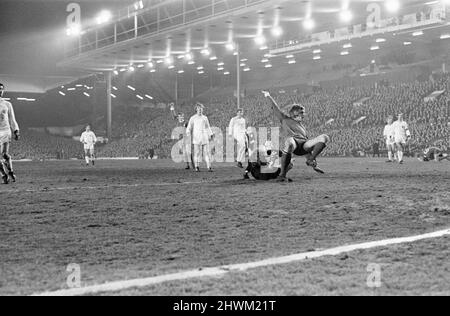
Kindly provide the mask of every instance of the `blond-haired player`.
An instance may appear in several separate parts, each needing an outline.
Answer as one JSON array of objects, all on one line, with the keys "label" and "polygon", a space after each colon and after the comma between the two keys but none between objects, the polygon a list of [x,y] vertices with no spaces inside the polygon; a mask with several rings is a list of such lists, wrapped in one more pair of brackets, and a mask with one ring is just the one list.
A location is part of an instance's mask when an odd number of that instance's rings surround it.
[{"label": "blond-haired player", "polygon": [[210,142],[213,138],[213,133],[208,119],[203,113],[204,109],[204,105],[198,102],[195,107],[197,114],[191,117],[188,124],[186,134],[189,138],[190,136],[194,147],[194,157],[195,171],[200,173],[200,163],[203,157],[206,163],[208,171],[211,172],[213,171],[211,167],[211,157]]},{"label": "blond-haired player", "polygon": [[88,125],[86,128],[85,132],[82,133],[80,140],[80,142],[84,144],[84,150],[85,154],[86,166],[89,166],[91,162],[93,166],[94,164],[95,166],[95,145],[97,142],[97,138],[94,132],[92,131],[90,126]]},{"label": "blond-haired player", "polygon": [[386,145],[388,153],[388,163],[392,163],[394,158],[395,152],[395,136],[393,124],[393,116],[389,116],[387,119],[387,124],[384,129],[383,135],[386,142]]},{"label": "blond-haired player", "polygon": [[409,141],[411,137],[411,133],[410,132],[408,123],[404,120],[404,116],[401,112],[398,116],[398,120],[397,121],[393,123],[394,137],[398,158],[399,163],[402,164],[404,163],[403,159],[406,146]]}]

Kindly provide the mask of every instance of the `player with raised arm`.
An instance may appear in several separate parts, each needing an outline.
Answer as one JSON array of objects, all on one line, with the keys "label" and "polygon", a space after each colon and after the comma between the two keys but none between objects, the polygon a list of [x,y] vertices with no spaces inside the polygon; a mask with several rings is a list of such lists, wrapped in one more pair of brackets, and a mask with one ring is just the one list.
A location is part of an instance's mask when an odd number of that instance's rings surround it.
[{"label": "player with raised arm", "polygon": [[185,131],[182,137],[183,137],[183,152],[184,160],[186,164],[186,170],[190,169],[192,164],[192,168],[195,169],[194,161],[192,153],[192,144],[190,140],[190,137],[187,136],[187,132],[188,122],[185,121],[185,117],[184,113],[176,113],[175,108],[175,104],[171,102],[170,106],[170,110],[172,114],[174,120],[176,120],[178,127],[184,128],[186,130]]},{"label": "player with raised arm", "polygon": [[318,166],[316,159],[326,147],[330,140],[329,136],[324,134],[313,139],[309,139],[306,129],[303,124],[305,113],[305,108],[298,104],[293,104],[290,109],[288,115],[284,113],[272,96],[267,91],[263,91],[264,96],[270,100],[276,115],[280,121],[283,134],[286,136],[283,149],[282,150],[283,154],[281,160],[281,173],[278,179],[279,182],[292,181],[286,177],[292,160],[292,155],[301,156],[305,156],[307,159],[306,164],[318,173],[325,173]]},{"label": "player with raised arm", "polygon": [[84,144],[84,150],[85,154],[86,166],[89,166],[91,162],[94,167],[95,163],[95,145],[97,142],[97,138],[94,132],[92,131],[90,126],[88,125],[86,128],[85,132],[82,133],[80,140],[80,142]]},{"label": "player with raised arm", "polygon": [[238,109],[237,116],[231,119],[229,126],[229,135],[235,139],[237,143],[237,160],[239,168],[243,168],[243,163],[245,162],[246,150],[246,121],[243,115],[243,109]]},{"label": "player with raised arm", "polygon": [[194,157],[195,171],[200,173],[200,163],[202,159],[202,154],[207,166],[208,172],[213,172],[211,167],[210,146],[210,142],[213,138],[213,133],[208,119],[203,113],[204,109],[204,105],[198,102],[195,107],[197,114],[192,116],[188,124],[187,131],[187,136],[192,138],[192,143],[194,147]]},{"label": "player with raised arm", "polygon": [[394,137],[398,158],[398,160],[400,164],[404,164],[403,157],[404,157],[404,153],[407,144],[411,138],[411,134],[409,129],[409,125],[404,121],[404,117],[403,113],[398,115],[398,119],[397,121],[393,123]]},{"label": "player with raised arm", "polygon": [[0,171],[2,178],[4,184],[9,184],[10,181],[16,182],[16,177],[14,172],[12,163],[12,159],[9,153],[9,150],[12,137],[14,134],[14,138],[17,142],[20,138],[20,133],[18,124],[16,120],[14,110],[11,103],[3,99],[4,92],[5,88],[1,82],[0,85],[0,138],[1,156],[3,160],[0,166]]},{"label": "player with raised arm", "polygon": [[395,148],[395,135],[393,127],[393,116],[389,116],[387,119],[387,124],[384,129],[383,135],[386,142],[386,145],[388,153],[388,159],[387,163],[391,163],[394,162]]}]

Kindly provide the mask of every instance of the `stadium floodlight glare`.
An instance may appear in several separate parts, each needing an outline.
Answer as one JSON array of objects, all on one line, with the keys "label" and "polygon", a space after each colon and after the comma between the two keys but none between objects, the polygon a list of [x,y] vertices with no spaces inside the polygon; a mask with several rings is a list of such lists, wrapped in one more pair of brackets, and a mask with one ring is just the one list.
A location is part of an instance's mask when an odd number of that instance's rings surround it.
[{"label": "stadium floodlight glare", "polygon": [[170,70],[174,69],[176,67],[173,65],[171,65],[167,68]]},{"label": "stadium floodlight glare", "polygon": [[148,61],[148,65],[150,68],[154,68],[154,64],[151,60],[149,63]]},{"label": "stadium floodlight glare", "polygon": [[203,74],[206,73],[202,70],[197,73],[201,75]]},{"label": "stadium floodlight glare", "polygon": [[314,55],[313,60],[320,60],[321,58],[321,56],[315,56]]},{"label": "stadium floodlight glare", "polygon": [[353,14],[350,10],[346,9],[347,10],[342,10],[340,13],[340,18],[342,22],[346,23],[351,22],[353,18]]},{"label": "stadium floodlight glare", "polygon": [[230,75],[230,73],[231,72],[228,71],[224,72],[224,75]]},{"label": "stadium floodlight glare", "polygon": [[130,90],[135,91],[137,90],[133,87],[134,86],[129,85],[127,86]]},{"label": "stadium floodlight glare", "polygon": [[120,72],[124,72],[128,69],[125,68],[122,68],[121,67]]},{"label": "stadium floodlight glare", "polygon": [[112,98],[117,98],[117,96],[116,95],[111,93],[112,94],[110,94]]},{"label": "stadium floodlight glare", "polygon": [[220,62],[216,65],[220,66],[224,66],[226,64],[224,62]]},{"label": "stadium floodlight glare", "polygon": [[353,47],[351,43],[350,43],[343,45],[344,50],[345,49],[348,49]]},{"label": "stadium floodlight glare", "polygon": [[142,0],[139,1],[134,4],[135,11],[136,10],[140,10],[141,8],[141,11],[144,7],[144,4]]},{"label": "stadium floodlight glare", "polygon": [[205,48],[201,50],[201,54],[206,57],[209,56],[210,56],[211,52],[212,51],[208,48]]},{"label": "stadium floodlight glare", "polygon": [[277,38],[282,36],[283,34],[283,28],[281,26],[277,25],[278,26],[274,26],[271,31],[272,35]]},{"label": "stadium floodlight glare", "polygon": [[311,30],[315,28],[315,21],[311,18],[306,18],[303,22],[303,27],[307,30]]},{"label": "stadium floodlight glare", "polygon": [[167,57],[166,57],[164,61],[166,65],[172,65],[174,61],[173,58],[174,57],[169,56]]},{"label": "stadium floodlight glare", "polygon": [[137,68],[143,68],[146,66],[144,64],[141,64],[137,65]]},{"label": "stadium floodlight glare", "polygon": [[380,47],[376,45],[374,47],[373,45],[370,49],[371,51],[375,51],[380,49]]},{"label": "stadium floodlight glare", "polygon": [[339,54],[342,56],[346,56],[349,55],[349,52],[347,51],[343,51]]},{"label": "stadium floodlight glare", "polygon": [[382,38],[378,38],[377,40],[376,38],[376,43],[382,43],[386,42],[386,39]]},{"label": "stadium floodlight glare", "polygon": [[158,64],[160,64],[164,62],[164,60],[163,59],[159,59],[155,62]]},{"label": "stadium floodlight glare", "polygon": [[114,70],[113,73],[113,74],[117,76],[118,74],[119,76],[119,71],[118,70]]},{"label": "stadium floodlight glare", "polygon": [[67,96],[66,95],[64,92],[60,91],[58,93],[63,96]]},{"label": "stadium floodlight glare", "polygon": [[224,67],[218,67],[217,70],[219,71],[223,71],[224,69]]},{"label": "stadium floodlight glare", "polygon": [[81,25],[77,24],[75,24],[66,30],[66,34],[69,36],[77,36],[81,34]]},{"label": "stadium floodlight glare", "polygon": [[265,39],[264,35],[259,35],[255,37],[255,43],[260,46],[263,46],[266,42],[266,37]]},{"label": "stadium floodlight glare", "polygon": [[199,66],[198,68],[197,66],[197,70],[204,70],[204,67],[203,66]]},{"label": "stadium floodlight glare", "polygon": [[296,64],[296,60],[290,60],[289,59],[288,64]]},{"label": "stadium floodlight glare", "polygon": [[136,95],[137,98],[141,100],[145,100],[144,99],[142,96],[138,95]]},{"label": "stadium floodlight glare", "polygon": [[415,31],[417,32],[413,32],[412,35],[413,36],[415,37],[424,35],[423,31]]},{"label": "stadium floodlight glare", "polygon": [[153,97],[147,94],[146,93],[145,97],[152,100],[155,99]]},{"label": "stadium floodlight glare", "polygon": [[99,25],[107,23],[112,19],[112,14],[111,12],[107,10],[102,10],[97,17],[97,24]]},{"label": "stadium floodlight glare", "polygon": [[67,91],[74,91],[77,89],[75,88],[68,88]]},{"label": "stadium floodlight glare", "polygon": [[135,67],[133,66],[129,66],[128,71],[130,72],[134,72],[135,71]]},{"label": "stadium floodlight glare", "polygon": [[261,60],[261,63],[268,63],[270,60],[267,58],[265,58]]},{"label": "stadium floodlight glare", "polygon": [[156,69],[151,69],[150,71],[151,73],[155,73],[156,71]]},{"label": "stadium floodlight glare", "polygon": [[322,50],[320,49],[315,49],[313,52],[313,54],[318,54],[322,53]]},{"label": "stadium floodlight glare", "polygon": [[440,36],[440,38],[441,40],[450,39],[450,34],[444,34]]},{"label": "stadium floodlight glare", "polygon": [[228,42],[226,45],[226,49],[229,51],[234,51],[236,47],[236,45],[232,42]]},{"label": "stadium floodlight glare", "polygon": [[272,68],[273,67],[272,64],[267,64],[266,63],[265,68]]},{"label": "stadium floodlight glare", "polygon": [[412,44],[412,42],[406,41],[405,43],[404,41],[404,46],[408,46]]},{"label": "stadium floodlight glare", "polygon": [[118,91],[118,88],[114,86],[111,88],[116,91]]},{"label": "stadium floodlight glare", "polygon": [[178,74],[183,74],[184,72],[184,70],[180,70],[179,69]]},{"label": "stadium floodlight glare", "polygon": [[246,67],[246,63],[242,63],[241,62],[240,67]]},{"label": "stadium floodlight glare", "polygon": [[188,65],[194,65],[195,63],[196,62],[192,60],[188,62]]},{"label": "stadium floodlight glare", "polygon": [[83,92],[83,93],[86,97],[90,97],[90,94],[86,93],[88,92]]},{"label": "stadium floodlight glare", "polygon": [[192,53],[190,52],[189,52],[184,56],[185,58],[185,60],[190,61],[194,59],[194,57]]},{"label": "stadium floodlight glare", "polygon": [[214,61],[218,59],[217,56],[213,56],[209,58],[211,59],[209,60]]},{"label": "stadium floodlight glare", "polygon": [[294,58],[294,55],[290,54],[286,56],[287,59],[291,59]]},{"label": "stadium floodlight glare", "polygon": [[249,72],[251,70],[248,66],[247,68],[244,68],[243,71],[245,72]]},{"label": "stadium floodlight glare", "polygon": [[400,0],[386,0],[385,2],[385,6],[388,11],[388,12],[393,13],[398,12],[400,9],[401,5],[399,1]]}]

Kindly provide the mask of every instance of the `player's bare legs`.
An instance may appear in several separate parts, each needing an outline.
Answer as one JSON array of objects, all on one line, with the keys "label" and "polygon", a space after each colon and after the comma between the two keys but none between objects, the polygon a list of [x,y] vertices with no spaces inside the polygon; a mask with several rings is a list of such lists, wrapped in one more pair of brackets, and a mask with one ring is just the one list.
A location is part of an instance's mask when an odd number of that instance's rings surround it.
[{"label": "player's bare legs", "polygon": [[310,152],[310,153],[307,157],[307,165],[313,168],[316,172],[320,173],[324,173],[319,167],[318,169],[317,160],[316,162],[317,157],[321,154],[326,147],[327,145],[330,141],[330,137],[327,135],[322,135],[307,141],[303,146],[303,147],[306,152]]},{"label": "player's bare legs", "polygon": [[90,156],[92,165],[94,166],[95,164],[95,149],[92,148],[90,151]]},{"label": "player's bare legs", "polygon": [[211,172],[212,172],[211,163],[211,158],[210,154],[211,154],[210,146],[208,145],[204,145],[202,149],[203,149],[203,156],[205,160],[207,167],[208,171]]},{"label": "player's bare legs", "polygon": [[89,166],[90,164],[90,151],[89,149],[85,149],[85,156],[86,166]]},{"label": "player's bare legs", "polygon": [[[9,178],[8,176],[9,170],[7,166],[7,162],[6,161],[4,162],[2,161],[0,165],[0,173],[2,177],[4,185],[9,183]],[[2,144],[1,145],[1,154],[3,158],[8,152],[9,143],[4,143]],[[12,168],[11,164],[10,166],[9,164],[10,168]]]},{"label": "player's bare legs", "polygon": [[282,150],[281,165],[281,172],[278,181],[281,182],[289,181],[290,179],[287,178],[287,174],[290,170],[289,167],[291,163],[293,153],[297,148],[297,143],[294,138],[290,137],[288,138],[287,138],[285,142],[284,149]]},{"label": "player's bare legs", "polygon": [[397,143],[396,145],[398,161],[401,165],[402,164],[404,163],[403,159],[404,153],[404,151],[406,144],[401,143]]}]

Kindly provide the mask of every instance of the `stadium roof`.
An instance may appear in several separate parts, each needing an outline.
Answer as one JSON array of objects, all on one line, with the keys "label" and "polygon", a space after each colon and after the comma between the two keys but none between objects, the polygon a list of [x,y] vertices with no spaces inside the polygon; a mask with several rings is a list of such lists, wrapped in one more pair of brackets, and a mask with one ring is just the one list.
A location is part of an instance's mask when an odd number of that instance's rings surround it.
[{"label": "stadium roof", "polygon": [[[255,38],[264,34],[268,45],[301,38],[313,32],[326,31],[356,23],[365,23],[368,16],[367,6],[374,1],[360,0],[319,0],[311,1],[289,0],[160,0],[158,1],[144,1],[142,9],[125,8],[120,14],[116,14],[112,22],[106,25],[85,27],[79,41],[74,37],[68,51],[68,56],[59,66],[71,69],[83,69],[93,71],[109,71],[152,61],[163,62],[168,56],[172,56],[175,63],[189,52],[193,53],[188,58],[195,58],[189,64],[199,66],[195,62],[205,47],[210,47],[213,63],[222,61],[230,54],[225,47],[227,43],[239,42],[241,51],[250,58],[264,59],[264,55],[268,54],[262,46],[261,54],[255,54]],[[402,1],[404,6],[398,12],[392,13],[386,12],[383,1],[379,1],[383,17],[409,13],[422,10],[434,2],[415,0]],[[344,23],[339,19],[344,3],[348,3],[348,9],[353,11],[354,18],[351,23]],[[405,35],[401,40],[396,39],[394,45],[402,45],[411,38],[412,33],[392,34],[385,35],[386,39],[399,35]],[[303,30],[302,23],[309,17],[314,18],[316,26],[313,31]],[[359,40],[361,53],[365,50],[370,52],[372,39]],[[278,37],[271,35],[272,31],[277,24],[284,33]],[[331,46],[334,54],[342,52],[341,42],[335,46]],[[440,38],[442,30],[433,32],[433,37]],[[444,27],[448,28],[448,24],[441,24],[440,28]],[[312,60],[310,54],[306,60]]]}]

